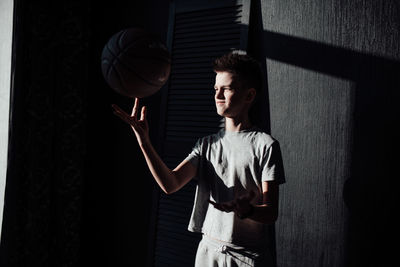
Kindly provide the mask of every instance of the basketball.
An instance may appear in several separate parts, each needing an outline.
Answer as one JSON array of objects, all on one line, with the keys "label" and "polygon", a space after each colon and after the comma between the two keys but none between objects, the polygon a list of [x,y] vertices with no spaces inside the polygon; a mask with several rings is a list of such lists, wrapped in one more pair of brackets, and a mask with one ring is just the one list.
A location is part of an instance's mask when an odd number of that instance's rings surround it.
[{"label": "basketball", "polygon": [[171,64],[171,58],[166,46],[157,35],[150,33],[143,29],[137,28],[124,29],[113,35],[103,48],[101,59],[101,66],[103,75],[108,85],[120,94],[129,97],[136,97],[141,98],[149,96],[157,92],[167,81],[170,74]]}]

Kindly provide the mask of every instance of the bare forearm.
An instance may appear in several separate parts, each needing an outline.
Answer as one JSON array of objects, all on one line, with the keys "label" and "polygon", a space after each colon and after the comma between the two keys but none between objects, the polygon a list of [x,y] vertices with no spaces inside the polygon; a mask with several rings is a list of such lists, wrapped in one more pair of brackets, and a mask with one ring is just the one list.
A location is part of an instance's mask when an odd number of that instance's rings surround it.
[{"label": "bare forearm", "polygon": [[278,205],[279,199],[279,186],[276,182],[272,181],[265,181],[262,183],[263,197],[263,204],[257,205],[253,205],[253,211],[250,215],[249,218],[253,220],[261,223],[270,224],[274,223],[278,217],[279,203]]},{"label": "bare forearm", "polygon": [[157,183],[164,192],[168,194],[176,191],[176,179],[174,174],[172,170],[167,167],[158,154],[150,142],[146,142],[140,145],[142,151],[149,169]]},{"label": "bare forearm", "polygon": [[278,215],[277,209],[274,207],[264,204],[262,205],[253,205],[252,211],[250,216],[248,218],[255,221],[266,224],[270,224],[274,223],[277,219]]},{"label": "bare forearm", "polygon": [[[268,201],[268,198],[266,194],[267,191],[264,192],[264,204],[254,205],[250,202],[254,197],[254,191],[250,191],[243,195],[238,197],[231,201],[217,203],[212,200],[207,201],[211,204],[217,209],[224,212],[234,212],[239,218],[244,219],[250,219],[260,223],[268,224],[272,224],[277,220],[278,214],[278,209],[277,198],[272,201]],[[276,190],[272,190],[269,192],[275,191],[275,193],[269,193],[275,196],[278,196],[277,187]],[[265,185],[265,190],[269,190],[268,189]]]},{"label": "bare forearm", "polygon": [[135,134],[139,145],[144,155],[147,164],[153,176],[160,187],[167,194],[174,192],[184,185],[194,174],[194,167],[190,167],[183,168],[187,171],[177,173],[176,170],[170,170],[162,160],[150,142],[148,124],[146,118],[146,107],[142,106],[140,119],[138,119],[139,98],[135,98],[135,103],[131,115],[128,114],[116,105],[112,105],[115,114],[125,122],[130,125]]}]

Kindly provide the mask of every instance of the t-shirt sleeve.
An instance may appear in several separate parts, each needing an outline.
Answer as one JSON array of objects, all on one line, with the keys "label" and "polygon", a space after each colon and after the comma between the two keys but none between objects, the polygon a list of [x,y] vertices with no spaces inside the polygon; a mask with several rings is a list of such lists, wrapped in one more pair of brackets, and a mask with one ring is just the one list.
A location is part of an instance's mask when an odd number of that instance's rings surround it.
[{"label": "t-shirt sleeve", "polygon": [[202,139],[199,139],[196,143],[191,152],[185,159],[186,160],[193,164],[193,165],[197,167],[199,164],[201,153],[201,147]]},{"label": "t-shirt sleeve", "polygon": [[279,142],[275,140],[264,152],[263,159],[261,165],[261,179],[264,183],[264,181],[276,181],[280,184],[285,183],[285,178],[282,157]]}]

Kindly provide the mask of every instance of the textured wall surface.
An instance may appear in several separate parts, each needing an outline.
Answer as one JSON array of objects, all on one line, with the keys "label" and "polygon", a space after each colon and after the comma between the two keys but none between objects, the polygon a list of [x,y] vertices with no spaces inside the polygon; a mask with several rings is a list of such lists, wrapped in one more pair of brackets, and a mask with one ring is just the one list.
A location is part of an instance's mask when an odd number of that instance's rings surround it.
[{"label": "textured wall surface", "polygon": [[[362,263],[378,266],[385,261],[386,252],[377,252],[377,248],[385,242],[381,234],[384,223],[370,223],[376,218],[371,215],[361,214],[361,203],[371,203],[371,194],[380,204],[391,203],[381,200],[387,190],[376,192],[379,179],[387,177],[372,166],[388,164],[383,157],[394,143],[389,143],[384,150],[374,145],[373,139],[386,137],[398,111],[392,108],[397,80],[394,73],[399,70],[399,4],[394,1],[341,1],[335,0],[323,1],[261,0],[264,36],[263,47],[266,58],[267,77],[270,106],[271,132],[281,143],[287,178],[287,183],[281,187],[280,217],[276,225],[277,258],[278,266],[358,266]],[[367,260],[363,255],[375,253]],[[377,130],[380,134],[371,134]],[[381,220],[389,220],[387,216]]]},{"label": "textured wall surface", "polygon": [[[313,72],[274,62],[268,62],[269,75],[271,118],[271,124],[272,134],[280,140],[285,161],[285,167],[287,178],[287,183],[281,187],[281,216],[277,224],[277,250],[279,266],[341,266],[343,257],[344,249],[343,245],[345,237],[344,232],[345,213],[342,197],[342,190],[345,179],[349,177],[349,155],[351,134],[352,96],[354,92],[351,83]],[[274,87],[278,84],[283,87]]]}]

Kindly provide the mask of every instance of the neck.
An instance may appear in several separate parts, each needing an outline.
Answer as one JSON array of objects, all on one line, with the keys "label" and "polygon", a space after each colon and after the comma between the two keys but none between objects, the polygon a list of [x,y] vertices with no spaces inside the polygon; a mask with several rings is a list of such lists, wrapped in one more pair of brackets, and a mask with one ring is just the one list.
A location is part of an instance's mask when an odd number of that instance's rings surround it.
[{"label": "neck", "polygon": [[225,131],[233,132],[237,132],[243,130],[248,129],[252,127],[252,125],[247,115],[246,117],[242,118],[235,118],[225,117]]}]

